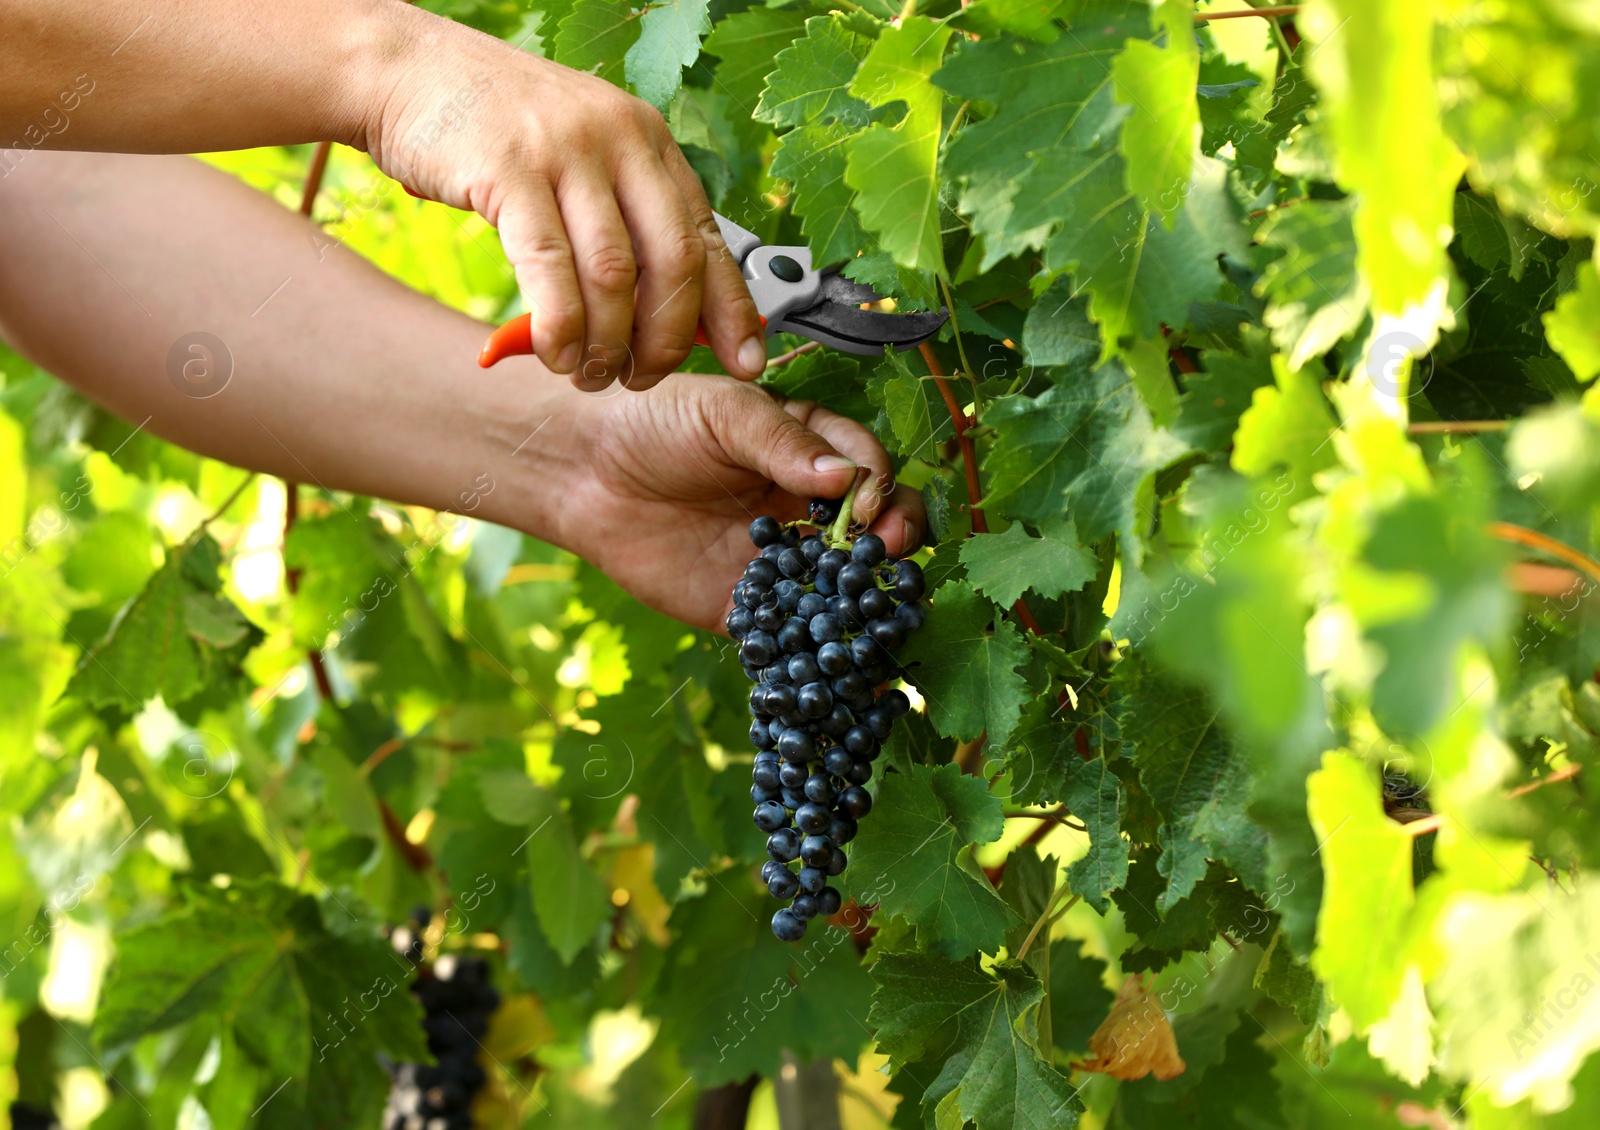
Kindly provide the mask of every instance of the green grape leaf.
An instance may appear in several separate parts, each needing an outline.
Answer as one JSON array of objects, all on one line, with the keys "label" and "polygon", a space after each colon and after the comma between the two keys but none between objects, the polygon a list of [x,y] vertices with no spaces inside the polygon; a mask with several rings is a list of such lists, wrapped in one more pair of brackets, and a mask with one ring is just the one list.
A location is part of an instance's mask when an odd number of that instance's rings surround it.
[{"label": "green grape leaf", "polygon": [[683,68],[692,65],[700,54],[701,40],[710,29],[708,12],[710,0],[655,0],[648,4],[638,23],[638,38],[628,49],[624,58],[625,76],[637,95],[665,113],[681,86]]},{"label": "green grape leaf", "polygon": [[1167,28],[1164,47],[1143,40],[1131,40],[1111,65],[1116,99],[1130,110],[1121,132],[1120,147],[1126,162],[1127,183],[1144,210],[1160,217],[1169,227],[1185,195],[1200,134],[1199,110],[1196,89],[1199,73],[1199,53],[1193,30],[1192,0],[1166,0],[1153,16]]},{"label": "green grape leaf", "polygon": [[962,774],[956,765],[911,766],[907,772],[888,774],[879,783],[871,815],[852,844],[847,883],[860,904],[878,903],[883,915],[899,915],[927,931],[931,947],[955,959],[979,950],[992,953],[1017,919],[973,862],[971,846],[998,839],[1004,824],[999,799],[990,795],[983,779]]},{"label": "green grape leaf", "polygon": [[1059,366],[1081,370],[1092,368],[1103,351],[1098,330],[1088,316],[1088,300],[1076,291],[1068,277],[1054,279],[1049,287],[1029,309],[1025,320],[1022,341],[1024,357],[1030,365]]},{"label": "green grape leaf", "polygon": [[1311,1023],[1318,1017],[1322,1000],[1321,986],[1309,967],[1295,958],[1283,932],[1276,933],[1263,954],[1255,975],[1254,984],[1278,1004],[1293,1011],[1302,1023]]},{"label": "green grape leaf", "polygon": [[[1158,869],[1168,882],[1155,907],[1162,914],[1187,895],[1206,872],[1209,858],[1227,858],[1238,851],[1259,850],[1259,834],[1245,816],[1247,765],[1221,724],[1219,709],[1209,694],[1161,677],[1147,668],[1123,667],[1124,696],[1120,703],[1125,754],[1130,751],[1144,791],[1165,822],[1159,832],[1162,851]],[[1210,821],[1209,835],[1202,835],[1196,827],[1204,817]],[[1220,851],[1217,845],[1235,848],[1236,852]]]},{"label": "green grape leaf", "polygon": [[885,438],[893,450],[902,455],[937,463],[938,455],[935,444],[953,435],[953,424],[933,382],[913,373],[904,354],[888,350],[867,385],[867,396],[883,413],[889,425],[890,436]]},{"label": "green grape leaf", "polygon": [[1202,355],[1202,372],[1188,375],[1172,432],[1178,440],[1193,450],[1223,453],[1232,445],[1240,417],[1250,405],[1256,389],[1272,383],[1273,373],[1266,352],[1253,349],[1242,355],[1208,351]]},{"label": "green grape leaf", "polygon": [[802,231],[817,263],[851,261],[869,240],[852,206],[854,193],[846,183],[847,145],[858,134],[847,126],[833,125],[805,126],[789,131],[780,139],[770,172],[773,177],[793,184],[792,211],[802,219]]},{"label": "green grape leaf", "polygon": [[[1359,1033],[1385,1017],[1401,992],[1410,912],[1414,902],[1411,838],[1384,813],[1377,778],[1360,760],[1346,753],[1329,752],[1307,782],[1309,816],[1317,836],[1324,875],[1323,897],[1317,925],[1319,944],[1312,956],[1312,967],[1326,985],[1333,1000],[1348,1012]],[[1362,947],[1341,946],[1334,940],[1350,936],[1356,931],[1366,941]],[[1388,960],[1373,960],[1373,954],[1390,955]]]},{"label": "green grape leaf", "polygon": [[1214,300],[1223,284],[1216,258],[1243,242],[1225,187],[1226,166],[1197,157],[1195,174],[1170,228],[1143,210],[1127,186],[1123,158],[1105,142],[1092,150],[1059,149],[1041,153],[1019,189],[1014,224],[1028,229],[1058,219],[1064,221],[1045,246],[1045,266],[1052,270],[1070,270],[1079,288],[1090,296],[1090,315],[1099,327],[1107,353],[1115,351],[1124,338],[1151,340],[1161,337],[1161,328],[1187,325],[1190,303]]},{"label": "green grape leaf", "polygon": [[[1386,660],[1372,690],[1372,712],[1388,733],[1423,734],[1445,718],[1458,693],[1455,660],[1461,646],[1474,639],[1489,645],[1508,624],[1515,605],[1502,578],[1507,556],[1502,545],[1483,532],[1486,518],[1479,509],[1481,496],[1469,489],[1408,499],[1380,516],[1364,551],[1366,561],[1385,575],[1368,582],[1368,599],[1357,606],[1356,617],[1368,621],[1367,636],[1381,648]],[[1387,591],[1394,591],[1399,599],[1384,599]]]},{"label": "green grape leaf", "polygon": [[883,31],[852,81],[849,93],[878,108],[898,101],[906,104],[906,114],[895,127],[877,122],[849,142],[845,182],[857,193],[855,208],[866,228],[876,234],[882,247],[904,266],[944,274],[936,166],[941,135],[943,94],[929,81],[940,62],[953,29],[924,17],[912,16]]},{"label": "green grape leaf", "polygon": [[1099,564],[1096,554],[1079,544],[1070,522],[1059,521],[1041,524],[1039,537],[1030,536],[1017,522],[1002,534],[978,534],[966,540],[959,553],[969,580],[976,589],[1002,606],[1012,606],[1027,590],[1048,598],[1080,589],[1097,575]]},{"label": "green grape leaf", "polygon": [[578,953],[594,942],[598,927],[611,914],[610,891],[582,855],[572,820],[554,793],[534,786],[524,772],[514,768],[481,772],[478,783],[485,813],[502,822],[529,829],[519,851],[526,854],[534,906],[549,942],[564,963],[570,964]]},{"label": "green grape leaf", "polygon": [[1050,947],[1051,990],[1049,996],[1053,1042],[1055,1047],[1068,1051],[1087,1052],[1090,1037],[1105,1019],[1113,1004],[1114,994],[1104,984],[1106,962],[1084,951],[1086,945],[1078,938],[1057,939]]},{"label": "green grape leaf", "polygon": [[1070,812],[1086,826],[1090,844],[1089,851],[1069,866],[1067,878],[1071,890],[1103,915],[1108,909],[1107,894],[1126,882],[1129,865],[1129,851],[1121,830],[1121,814],[1124,785],[1102,756],[1074,765],[1067,778],[1061,797]]},{"label": "green grape leaf", "polygon": [[778,53],[753,117],[777,127],[797,127],[834,122],[858,131],[868,125],[871,113],[867,104],[849,91],[860,65],[872,47],[873,40],[849,28],[838,13],[807,19],[804,34]]},{"label": "green grape leaf", "polygon": [[805,26],[805,14],[793,10],[756,7],[727,16],[717,23],[703,45],[704,52],[719,59],[715,80],[716,89],[726,94],[742,114],[753,116],[776,56],[800,35]]},{"label": "green grape leaf", "polygon": [[[288,1079],[282,1099],[289,1125],[297,1114],[307,1124],[305,1109],[331,1088],[368,1086],[384,1076],[372,1058],[379,1049],[398,1059],[420,1060],[427,1056],[419,1008],[407,990],[412,969],[378,938],[336,934],[328,929],[315,902],[269,882],[236,883],[226,892],[197,887],[189,903],[120,934],[116,960],[95,1018],[95,1036],[102,1047],[120,1047],[144,1035],[163,1032],[202,1015],[214,1015],[231,1028],[239,1044],[279,1084]],[[318,1125],[348,1125],[342,1118],[316,1118]]]},{"label": "green grape leaf", "polygon": [[988,495],[984,504],[1019,519],[1039,523],[1070,515],[1083,542],[1094,542],[1113,532],[1120,534],[1125,551],[1139,560],[1144,533],[1152,521],[1151,502],[1144,497],[1152,474],[1183,451],[1168,433],[1156,430],[1143,400],[1120,362],[1109,362],[1086,378],[1062,373],[1063,380],[1038,397],[1008,396],[991,403],[984,420],[996,431],[995,444],[986,462]]},{"label": "green grape leaf", "polygon": [[973,43],[962,39],[934,81],[959,99],[997,106],[994,113],[963,128],[947,147],[946,177],[961,186],[957,204],[984,242],[983,270],[1006,257],[1043,244],[1053,224],[1065,217],[1059,205],[1020,223],[1015,213],[1017,199],[1032,202],[1056,195],[1060,183],[1024,193],[1021,178],[1035,166],[1036,155],[1068,146],[1085,147],[1126,113],[1110,99],[1111,64],[1127,39],[1149,35],[1149,8],[1142,4],[1116,2],[1090,5],[1071,33],[1043,44],[1005,37],[985,38]]},{"label": "green grape leaf", "polygon": [[625,75],[625,58],[640,36],[641,16],[630,0],[575,0],[569,13],[561,20],[554,38],[556,61],[573,69],[595,74],[621,86]]},{"label": "green grape leaf", "polygon": [[965,581],[947,581],[931,595],[933,610],[925,627],[912,638],[898,658],[910,671],[909,677],[926,699],[928,715],[942,735],[970,741],[986,731],[997,749],[1005,744],[1029,695],[1026,683],[1018,669],[1028,660],[1028,649],[1017,628],[996,612],[994,605]]},{"label": "green grape leaf", "polygon": [[97,706],[116,706],[128,713],[136,713],[151,699],[159,696],[170,706],[181,704],[210,687],[226,686],[244,656],[264,635],[229,601],[215,594],[219,585],[214,564],[220,550],[207,534],[195,542],[171,549],[167,562],[149,578],[141,592],[120,610],[103,638],[86,651],[65,693]]},{"label": "green grape leaf", "polygon": [[1045,993],[1033,974],[1013,961],[998,963],[991,972],[928,954],[889,953],[880,958],[871,971],[876,987],[867,1023],[875,1027],[880,1050],[902,1062],[942,1058],[944,1066],[922,1096],[922,1105],[931,1115],[933,1107],[975,1124],[976,1130],[1075,1126],[1082,1107],[1068,1079],[1040,1056],[1035,1048],[1036,1010]]},{"label": "green grape leaf", "polygon": [[669,924],[675,940],[646,1004],[662,1018],[661,1037],[671,1042],[702,1087],[740,1080],[753,1073],[777,1075],[786,1049],[805,1060],[843,1058],[853,1062],[871,1034],[842,1002],[862,1000],[870,985],[848,930],[813,919],[804,942],[795,946],[775,939],[769,922],[777,906],[764,890],[755,891],[748,873],[723,872],[702,896],[685,899],[675,907]]},{"label": "green grape leaf", "polygon": [[1558,299],[1553,310],[1543,315],[1542,320],[1550,344],[1566,363],[1579,381],[1587,382],[1600,372],[1600,276],[1592,262],[1585,262],[1577,270],[1576,286]]},{"label": "green grape leaf", "polygon": [[876,415],[876,407],[872,404],[862,381],[861,364],[858,359],[832,350],[816,350],[799,357],[785,365],[767,370],[760,383],[789,399],[811,400],[828,406],[830,410],[865,424],[870,424]]},{"label": "green grape leaf", "polygon": [[1368,295],[1356,267],[1357,252],[1353,222],[1355,206],[1351,201],[1308,200],[1270,212],[1257,233],[1262,244],[1283,252],[1264,269],[1256,292],[1268,302],[1263,319],[1279,349],[1286,354],[1289,368],[1300,368],[1356,331],[1367,317]]}]

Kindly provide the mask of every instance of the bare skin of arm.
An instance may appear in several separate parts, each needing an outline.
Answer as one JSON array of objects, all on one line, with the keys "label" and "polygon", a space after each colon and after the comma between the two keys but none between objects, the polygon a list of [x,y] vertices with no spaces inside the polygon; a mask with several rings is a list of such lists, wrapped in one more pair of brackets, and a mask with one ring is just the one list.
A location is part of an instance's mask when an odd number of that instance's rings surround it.
[{"label": "bare skin of arm", "polygon": [[[39,152],[0,186],[0,332],[15,348],[118,414],[174,442],[230,463],[320,486],[457,511],[524,530],[587,558],[648,605],[697,626],[719,629],[733,583],[753,553],[745,531],[757,514],[799,518],[809,497],[841,495],[861,467],[871,472],[854,510],[897,553],[916,545],[924,521],[918,494],[893,485],[887,455],[866,428],[806,402],[779,403],[761,388],[715,376],[673,375],[645,395],[577,390],[530,358],[483,371],[473,361],[485,327],[395,282],[347,249],[317,251],[309,224],[233,178],[187,158]],[[214,334],[231,354],[231,375],[222,391],[202,398],[168,353],[195,330]]]},{"label": "bare skin of arm", "polygon": [[151,9],[131,8],[114,0],[3,0],[0,4],[0,173],[9,179],[42,148],[141,153],[185,153],[322,140],[340,141],[369,152],[382,170],[426,197],[478,213],[498,228],[533,317],[534,349],[547,367],[592,390],[622,379],[631,389],[647,388],[683,362],[702,314],[712,346],[729,372],[747,380],[759,375],[765,359],[755,307],[719,235],[704,193],[657,111],[604,81],[540,59],[494,38],[393,0],[167,0]]}]

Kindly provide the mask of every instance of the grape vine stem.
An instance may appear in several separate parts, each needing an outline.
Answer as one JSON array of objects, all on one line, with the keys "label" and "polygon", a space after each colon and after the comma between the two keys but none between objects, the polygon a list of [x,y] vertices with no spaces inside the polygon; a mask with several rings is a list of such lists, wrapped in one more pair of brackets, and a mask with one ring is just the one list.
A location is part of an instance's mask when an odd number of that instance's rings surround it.
[{"label": "grape vine stem", "polygon": [[1538,550],[1574,566],[1596,582],[1600,582],[1600,562],[1577,550],[1544,534],[1513,523],[1496,521],[1487,524],[1485,531],[1490,537]]},{"label": "grape vine stem", "polygon": [[1255,8],[1206,13],[1195,13],[1194,20],[1198,23],[1239,18],[1256,17],[1270,19],[1298,15],[1301,5],[1284,5],[1282,6]]},{"label": "grape vine stem", "polygon": [[[318,143],[311,159],[303,185],[299,213],[308,219],[312,216],[316,197],[323,181],[331,152],[332,141],[323,141]],[[333,702],[335,695],[320,649],[309,648],[306,653],[319,693],[324,701]],[[283,527],[285,555],[289,536],[298,517],[299,503],[299,483],[285,478],[285,513]],[[289,568],[285,560],[285,585],[291,595],[298,591],[299,570]]]},{"label": "grape vine stem", "polygon": [[1040,933],[1066,913],[1081,899],[1082,895],[1073,895],[1071,899],[1057,911],[1051,912],[1059,898],[1069,889],[1063,882],[1052,895],[1016,954],[1016,959],[1019,963],[1024,959]]},{"label": "grape vine stem", "polygon": [[[975,446],[968,432],[973,422],[961,408],[946,377],[944,368],[928,342],[919,344],[919,350],[950,415],[962,456],[973,534],[985,534],[989,532],[986,516],[980,505],[982,494],[978,471]],[[1045,635],[1042,627],[1020,596],[1013,606],[1018,619],[1026,629],[1036,635]]]}]

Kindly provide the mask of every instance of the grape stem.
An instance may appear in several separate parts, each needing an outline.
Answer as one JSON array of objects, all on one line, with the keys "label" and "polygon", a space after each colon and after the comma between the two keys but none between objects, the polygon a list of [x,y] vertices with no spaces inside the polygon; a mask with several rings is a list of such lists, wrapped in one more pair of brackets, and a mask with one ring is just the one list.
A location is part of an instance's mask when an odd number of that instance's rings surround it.
[{"label": "grape stem", "polygon": [[859,470],[856,478],[841,502],[839,513],[830,527],[824,532],[824,541],[829,547],[845,549],[849,546],[848,532],[851,521],[854,502],[864,478]]}]

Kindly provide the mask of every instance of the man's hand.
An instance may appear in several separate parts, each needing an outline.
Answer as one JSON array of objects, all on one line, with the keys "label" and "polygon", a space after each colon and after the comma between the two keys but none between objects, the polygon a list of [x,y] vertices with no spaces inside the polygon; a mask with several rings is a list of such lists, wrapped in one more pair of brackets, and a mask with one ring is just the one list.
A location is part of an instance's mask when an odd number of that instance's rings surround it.
[{"label": "man's hand", "polygon": [[711,345],[730,373],[751,380],[767,361],[759,318],[737,265],[726,249],[700,184],[656,109],[606,82],[520,51],[493,38],[421,12],[411,12],[396,61],[387,63],[377,82],[390,88],[367,120],[361,142],[384,171],[421,195],[479,213],[498,229],[530,311],[534,352],[548,369],[570,375],[575,386],[592,391],[618,381],[631,389],[649,388],[684,361],[703,315]]},{"label": "man's hand", "polygon": [[573,449],[562,454],[561,505],[555,511],[555,529],[541,533],[586,558],[646,604],[696,626],[722,632],[732,587],[755,552],[747,536],[751,519],[766,513],[787,521],[803,517],[810,497],[841,497],[855,479],[858,466],[869,475],[857,495],[854,517],[883,537],[890,554],[904,554],[919,544],[925,519],[919,493],[894,483],[887,454],[867,428],[807,401],[780,402],[762,389],[710,376],[680,373],[663,382],[647,397],[590,398]]}]

